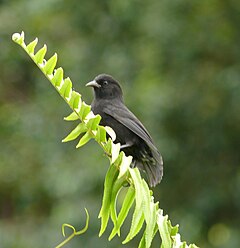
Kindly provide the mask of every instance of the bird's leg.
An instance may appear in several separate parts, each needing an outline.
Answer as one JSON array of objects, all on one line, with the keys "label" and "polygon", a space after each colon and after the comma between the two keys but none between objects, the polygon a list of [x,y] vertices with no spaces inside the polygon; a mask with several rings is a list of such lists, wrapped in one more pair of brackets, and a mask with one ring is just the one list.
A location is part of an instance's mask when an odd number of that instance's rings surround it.
[{"label": "bird's leg", "polygon": [[136,160],[133,160],[131,164],[130,163],[130,168],[135,168],[136,166]]},{"label": "bird's leg", "polygon": [[120,146],[120,148],[121,150],[132,146],[133,144],[133,142],[129,142],[125,144]]}]

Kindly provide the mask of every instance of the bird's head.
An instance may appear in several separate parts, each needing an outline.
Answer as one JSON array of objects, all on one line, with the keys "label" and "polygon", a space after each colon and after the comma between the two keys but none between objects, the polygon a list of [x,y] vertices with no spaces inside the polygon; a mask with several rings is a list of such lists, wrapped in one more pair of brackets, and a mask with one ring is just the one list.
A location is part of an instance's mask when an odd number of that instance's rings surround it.
[{"label": "bird's head", "polygon": [[123,96],[122,90],[117,80],[115,80],[112,76],[105,74],[100,74],[92,81],[86,84],[87,87],[93,87],[95,99],[118,99],[122,100],[122,94]]}]

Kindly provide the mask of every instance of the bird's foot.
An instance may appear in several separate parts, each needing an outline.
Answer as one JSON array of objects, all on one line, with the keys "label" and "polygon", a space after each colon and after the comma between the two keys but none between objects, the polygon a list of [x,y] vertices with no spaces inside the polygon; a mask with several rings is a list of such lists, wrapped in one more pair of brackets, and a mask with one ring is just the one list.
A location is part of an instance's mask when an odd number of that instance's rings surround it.
[{"label": "bird's foot", "polygon": [[123,145],[120,146],[120,148],[121,150],[132,146],[134,144],[130,142],[128,143],[127,143]]}]

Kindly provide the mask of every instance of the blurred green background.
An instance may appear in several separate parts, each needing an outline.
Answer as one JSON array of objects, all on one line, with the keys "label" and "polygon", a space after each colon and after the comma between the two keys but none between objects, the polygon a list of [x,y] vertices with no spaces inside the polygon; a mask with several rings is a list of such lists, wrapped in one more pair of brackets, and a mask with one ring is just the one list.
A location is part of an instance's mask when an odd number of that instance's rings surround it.
[{"label": "blurred green background", "polygon": [[[61,228],[62,223],[70,223],[80,230],[85,224],[84,206],[88,209],[90,214],[90,224],[87,233],[73,240],[65,247],[128,247],[137,247],[139,236],[126,246],[120,245],[129,228],[128,222],[122,232],[123,237],[107,242],[110,228],[103,237],[97,238],[100,225],[97,217],[101,204],[104,177],[109,163],[98,146],[93,141],[81,149],[75,149],[76,142],[62,144],[61,141],[76,124],[63,122],[63,117],[70,113],[68,107],[21,48],[11,41],[11,33],[25,31],[27,43],[39,36],[41,46],[46,41],[48,48],[47,59],[56,51],[59,56],[58,65],[63,67],[67,76],[71,77],[75,89],[80,92],[87,103],[91,102],[92,92],[84,87],[85,83],[91,80],[98,74],[103,72],[111,74],[122,83],[126,104],[140,118],[152,135],[164,158],[164,177],[162,183],[154,189],[155,199],[160,201],[160,206],[170,217],[173,224],[180,224],[180,232],[184,241],[193,242],[202,247],[239,247],[240,241],[240,78],[240,5],[238,0],[171,0],[153,1],[127,0],[94,1],[60,0],[0,0],[0,247],[22,247],[27,248],[53,247],[62,241]],[[159,237],[153,242],[153,247],[159,247]]]}]

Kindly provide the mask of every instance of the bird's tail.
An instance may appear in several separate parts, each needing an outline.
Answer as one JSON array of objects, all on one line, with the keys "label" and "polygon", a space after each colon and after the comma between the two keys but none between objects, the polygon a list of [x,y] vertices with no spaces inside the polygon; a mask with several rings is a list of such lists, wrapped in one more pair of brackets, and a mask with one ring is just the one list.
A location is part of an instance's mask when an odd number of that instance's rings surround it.
[{"label": "bird's tail", "polygon": [[159,182],[160,184],[163,174],[163,161],[161,156],[159,153],[155,155],[159,155],[156,157],[156,156],[149,158],[144,158],[139,161],[136,161],[136,166],[144,171],[145,171],[149,184],[151,187],[155,187]]}]

